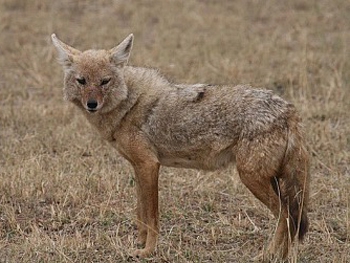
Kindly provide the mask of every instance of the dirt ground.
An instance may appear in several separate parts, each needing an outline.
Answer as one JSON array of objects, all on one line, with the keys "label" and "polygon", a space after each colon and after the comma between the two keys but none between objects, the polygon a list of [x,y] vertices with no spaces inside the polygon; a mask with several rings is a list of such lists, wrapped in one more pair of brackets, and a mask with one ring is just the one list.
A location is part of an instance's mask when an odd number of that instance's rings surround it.
[{"label": "dirt ground", "polygon": [[[131,262],[129,255],[135,248],[135,194],[132,168],[119,154],[100,138],[74,106],[68,104],[62,99],[63,72],[56,58],[56,51],[49,40],[53,31],[64,41],[81,50],[92,48],[112,48],[131,32],[136,36],[130,64],[158,68],[168,79],[181,83],[249,84],[274,90],[279,95],[295,104],[302,115],[312,156],[312,170],[310,220],[310,230],[304,242],[291,253],[290,262],[350,262],[350,2],[341,0],[231,1],[198,0],[178,1],[78,0],[47,1],[0,0],[0,262]],[[276,221],[271,214],[239,181],[236,171],[233,167],[226,170],[214,172],[167,168],[161,168],[160,189],[161,235],[156,255],[143,262],[251,262],[267,245],[276,226]]]}]

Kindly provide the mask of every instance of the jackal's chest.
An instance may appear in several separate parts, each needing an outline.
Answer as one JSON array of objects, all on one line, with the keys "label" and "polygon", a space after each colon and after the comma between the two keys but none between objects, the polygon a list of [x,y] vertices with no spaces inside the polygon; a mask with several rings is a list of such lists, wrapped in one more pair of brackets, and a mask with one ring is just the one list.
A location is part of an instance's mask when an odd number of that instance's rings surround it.
[{"label": "jackal's chest", "polygon": [[115,141],[114,135],[115,131],[115,126],[113,121],[108,118],[104,118],[99,116],[88,116],[88,118],[87,118],[92,126],[95,128],[103,139],[106,140],[110,142]]}]

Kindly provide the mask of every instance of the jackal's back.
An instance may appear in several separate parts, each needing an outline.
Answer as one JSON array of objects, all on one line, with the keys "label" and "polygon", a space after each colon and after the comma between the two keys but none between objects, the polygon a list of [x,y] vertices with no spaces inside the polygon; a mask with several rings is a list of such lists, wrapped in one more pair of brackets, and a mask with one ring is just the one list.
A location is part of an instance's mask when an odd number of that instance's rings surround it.
[{"label": "jackal's back", "polygon": [[169,91],[158,99],[151,111],[143,128],[157,149],[159,157],[164,161],[166,165],[177,166],[176,163],[182,166],[205,169],[215,169],[219,166],[225,166],[235,160],[235,148],[239,140],[243,138],[249,139],[266,134],[273,130],[281,130],[281,135],[287,134],[287,120],[289,116],[295,114],[294,107],[270,91],[261,89],[255,89],[249,86],[221,86],[201,85],[197,84],[192,86],[176,85]]}]

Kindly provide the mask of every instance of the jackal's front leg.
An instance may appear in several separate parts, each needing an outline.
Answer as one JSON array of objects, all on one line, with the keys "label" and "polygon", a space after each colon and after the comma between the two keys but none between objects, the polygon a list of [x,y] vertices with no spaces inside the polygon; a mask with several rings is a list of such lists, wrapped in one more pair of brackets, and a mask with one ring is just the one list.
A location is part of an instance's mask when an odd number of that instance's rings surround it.
[{"label": "jackal's front leg", "polygon": [[137,201],[136,214],[137,215],[136,222],[138,232],[137,243],[138,246],[143,247],[145,246],[147,237],[147,226],[145,222],[146,222],[146,210],[143,204],[142,203],[142,198],[141,194],[140,183],[136,182]]},{"label": "jackal's front leg", "polygon": [[158,179],[159,165],[158,163],[148,162],[134,165],[136,183],[137,195],[137,223],[139,234],[138,243],[144,244],[144,249],[139,249],[134,252],[134,256],[139,257],[146,257],[150,255],[155,250],[157,242],[159,229],[158,202]]}]

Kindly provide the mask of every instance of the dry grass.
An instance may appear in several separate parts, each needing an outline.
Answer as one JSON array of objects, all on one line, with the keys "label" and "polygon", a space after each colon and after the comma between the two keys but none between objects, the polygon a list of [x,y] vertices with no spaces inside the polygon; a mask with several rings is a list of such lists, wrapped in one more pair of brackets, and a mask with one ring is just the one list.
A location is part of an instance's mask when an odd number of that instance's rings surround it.
[{"label": "dry grass", "polygon": [[[166,1],[119,0],[79,1],[0,0],[0,262],[125,262],[134,247],[135,231],[133,224],[135,199],[132,171],[128,163],[96,135],[79,112],[62,101],[62,70],[55,60],[56,54],[48,39],[52,32],[77,48],[111,48],[132,31],[135,35],[135,44],[131,60],[134,65],[158,67],[167,76],[180,82],[191,83],[247,83],[272,89],[295,104],[303,116],[313,157],[310,213],[311,229],[304,243],[291,257],[291,262],[350,262],[350,49],[350,3],[342,0],[280,1],[216,1],[212,0]],[[162,168],[160,182],[161,236],[157,254],[150,262],[250,262],[266,244],[276,224],[270,213],[238,182],[234,169],[212,173],[178,169]]]}]

